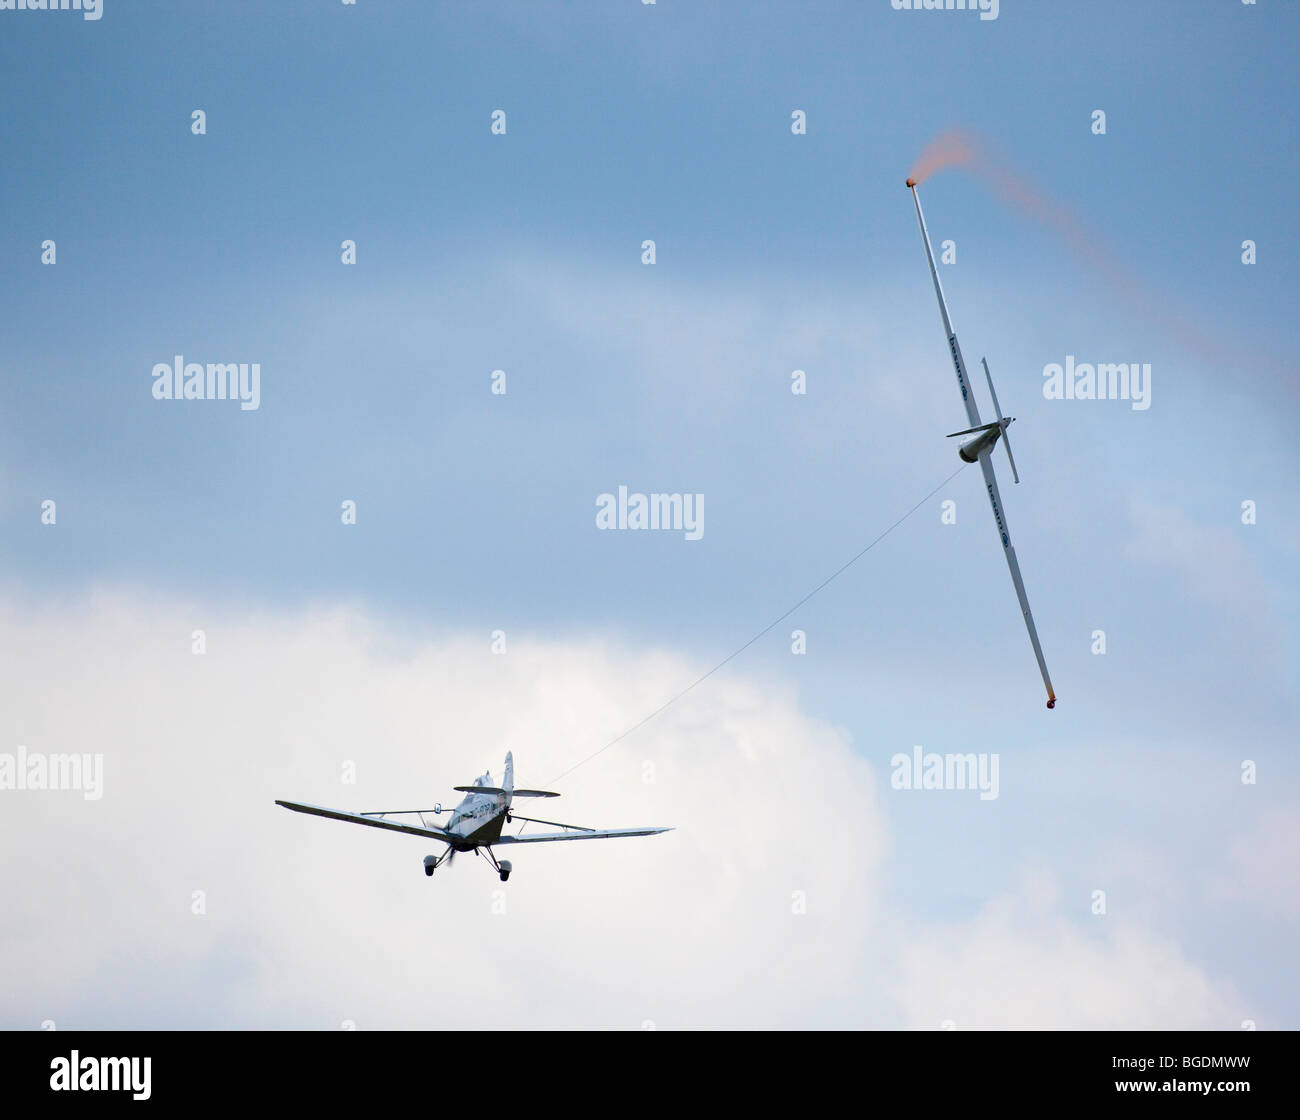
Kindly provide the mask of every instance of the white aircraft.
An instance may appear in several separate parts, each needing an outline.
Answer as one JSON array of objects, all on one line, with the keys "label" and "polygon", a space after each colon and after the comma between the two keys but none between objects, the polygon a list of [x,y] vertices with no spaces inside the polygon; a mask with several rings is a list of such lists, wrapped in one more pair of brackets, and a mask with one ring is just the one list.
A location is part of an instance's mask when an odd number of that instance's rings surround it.
[{"label": "white aircraft", "polygon": [[1006,431],[1015,418],[1002,417],[986,360],[982,360],[997,420],[989,423],[982,423],[965,368],[961,352],[945,301],[914,180],[909,178],[906,184],[912,193],[950,353],[970,425],[968,429],[953,433],[949,437],[975,434],[975,438],[962,445],[959,450],[960,459],[968,463],[979,462],[985,481],[1000,539],[1031,642],[1048,696],[1047,709],[1055,708],[1056,699],[1028,601],[1015,551],[1012,545],[994,470],[990,457],[992,448],[1001,437],[1008,457],[1014,480],[1018,484],[1019,480]]},{"label": "white aircraft", "polygon": [[[430,810],[388,811],[357,813],[280,800],[276,804],[294,811],[438,840],[448,845],[441,856],[427,855],[424,860],[425,873],[430,877],[443,862],[452,860],[457,852],[474,852],[487,858],[504,882],[510,878],[512,864],[507,860],[497,860],[491,849],[498,845],[642,836],[667,832],[672,828],[594,829],[525,817],[511,811],[514,797],[552,798],[560,795],[552,792],[514,788],[512,753],[505,755],[504,784],[500,788],[493,784],[490,772],[476,778],[472,785],[453,787],[467,795],[453,811],[445,828],[427,820],[426,816],[440,816],[444,811],[440,803]],[[503,835],[503,825],[517,821],[554,826],[566,831],[526,835]],[[387,819],[403,816],[418,818],[419,824]]]}]

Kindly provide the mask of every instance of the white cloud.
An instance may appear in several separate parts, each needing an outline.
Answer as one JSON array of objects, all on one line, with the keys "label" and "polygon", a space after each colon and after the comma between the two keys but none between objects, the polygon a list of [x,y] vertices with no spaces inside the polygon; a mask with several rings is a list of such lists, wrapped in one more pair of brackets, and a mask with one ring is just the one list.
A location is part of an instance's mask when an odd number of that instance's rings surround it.
[{"label": "white cloud", "polygon": [[[1213,1025],[1231,998],[1168,942],[1118,924],[1108,936],[1083,935],[1049,905],[998,899],[971,925],[919,927],[890,913],[881,879],[890,852],[874,774],[842,735],[802,713],[788,693],[722,674],[565,780],[542,817],[601,826],[669,824],[677,830],[659,837],[517,849],[508,887],[471,855],[426,880],[421,840],[291,814],[272,805],[281,796],[357,809],[426,807],[514,750],[517,782],[540,787],[662,703],[699,670],[668,653],[635,653],[598,641],[551,643],[511,634],[508,654],[492,656],[487,634],[413,642],[358,612],[224,617],[208,608],[120,595],[0,615],[0,697],[10,749],[104,752],[105,796],[93,803],[69,793],[4,792],[0,832],[11,858],[0,873],[6,905],[0,952],[24,967],[5,971],[5,1026],[267,1026],[573,1026],[622,1027],[932,1025]],[[190,653],[192,629],[207,630],[208,654]],[[345,759],[357,764],[357,785],[340,783]],[[192,891],[205,891],[207,914],[191,914]]]},{"label": "white cloud", "polygon": [[1300,848],[1300,821],[1294,813],[1279,809],[1265,809],[1247,830],[1233,838],[1229,847],[1227,869],[1211,883],[1211,896],[1217,901],[1241,902],[1283,916],[1292,924],[1300,923],[1300,864],[1296,861]]},{"label": "white cloud", "polygon": [[1182,1028],[1225,1029],[1241,1025],[1240,1001],[1228,987],[1211,981],[1197,965],[1186,960],[1177,943],[1130,924],[1114,914],[1093,917],[1091,931],[1065,920],[1059,913],[1055,884],[1050,879],[1029,877],[1021,891],[994,899],[970,922],[923,931],[903,949],[895,990],[910,1028],[932,1028],[948,1022],[958,1029],[1131,1029]]}]

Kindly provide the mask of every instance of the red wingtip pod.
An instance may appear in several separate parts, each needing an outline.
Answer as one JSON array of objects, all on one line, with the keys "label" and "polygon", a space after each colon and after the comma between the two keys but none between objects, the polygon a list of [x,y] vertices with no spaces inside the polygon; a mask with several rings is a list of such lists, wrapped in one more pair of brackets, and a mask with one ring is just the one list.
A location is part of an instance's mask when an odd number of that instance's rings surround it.
[{"label": "red wingtip pod", "polygon": [[1045,702],[1048,709],[1053,709],[1056,704],[1056,698],[1054,697]]},{"label": "red wingtip pod", "polygon": [[909,188],[913,188],[916,184],[915,180],[909,177],[906,181],[906,186]]}]

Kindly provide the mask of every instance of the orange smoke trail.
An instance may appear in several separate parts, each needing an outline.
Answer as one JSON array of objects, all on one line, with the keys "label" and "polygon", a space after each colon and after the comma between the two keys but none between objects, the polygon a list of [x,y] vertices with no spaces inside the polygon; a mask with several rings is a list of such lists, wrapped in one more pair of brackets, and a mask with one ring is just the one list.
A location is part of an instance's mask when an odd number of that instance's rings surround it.
[{"label": "orange smoke trail", "polygon": [[920,184],[937,171],[950,167],[976,162],[976,148],[966,134],[956,129],[950,129],[936,136],[913,165],[908,178],[908,186]]},{"label": "orange smoke trail", "polygon": [[1077,218],[1064,206],[1049,199],[988,155],[986,147],[970,134],[956,129],[949,129],[933,139],[911,168],[908,185],[919,184],[937,172],[959,166],[967,167],[990,187],[1003,203],[1053,230],[1064,239],[1075,252],[1103,274],[1110,283],[1125,289],[1130,296],[1136,296],[1136,286],[1117,259],[1092,239]]},{"label": "orange smoke trail", "polygon": [[1002,163],[990,157],[985,146],[968,133],[952,128],[934,138],[911,168],[907,185],[916,185],[937,172],[954,167],[967,167],[981,179],[1005,205],[1057,233],[1072,251],[1104,279],[1110,289],[1125,303],[1186,345],[1196,348],[1199,355],[1239,367],[1246,361],[1294,376],[1292,371],[1276,354],[1250,353],[1250,348],[1228,342],[1223,337],[1206,332],[1201,322],[1173,309],[1170,304],[1147,291],[1119,258],[1090,235],[1078,218],[1066,207],[1042,194]]}]

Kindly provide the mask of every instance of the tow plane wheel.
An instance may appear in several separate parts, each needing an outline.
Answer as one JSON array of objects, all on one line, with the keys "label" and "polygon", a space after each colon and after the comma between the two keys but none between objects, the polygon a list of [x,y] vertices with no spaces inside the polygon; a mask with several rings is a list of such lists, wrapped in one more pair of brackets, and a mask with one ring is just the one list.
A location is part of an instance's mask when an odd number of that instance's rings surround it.
[{"label": "tow plane wheel", "polygon": [[437,857],[431,855],[424,858],[424,868],[426,876],[431,877],[433,874],[438,864]]},{"label": "tow plane wheel", "polygon": [[499,864],[499,877],[502,882],[508,881],[512,870],[512,866],[509,860],[502,860]]}]

